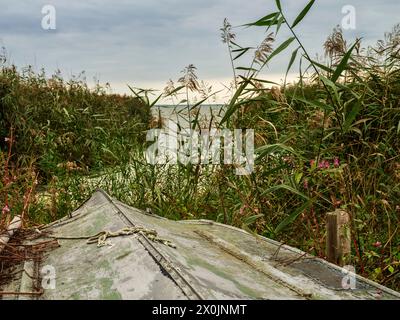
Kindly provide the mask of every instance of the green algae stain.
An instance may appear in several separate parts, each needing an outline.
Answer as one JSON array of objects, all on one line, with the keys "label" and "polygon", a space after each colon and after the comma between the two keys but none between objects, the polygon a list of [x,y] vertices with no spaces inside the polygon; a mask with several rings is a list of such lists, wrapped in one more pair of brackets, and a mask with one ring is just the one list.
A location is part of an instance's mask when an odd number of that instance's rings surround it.
[{"label": "green algae stain", "polygon": [[113,280],[108,278],[103,278],[99,280],[99,284],[101,288],[101,299],[108,300],[122,300],[122,296],[121,295],[116,289],[112,289],[113,284]]},{"label": "green algae stain", "polygon": [[244,294],[249,297],[258,298],[262,297],[261,293],[241,284],[235,279],[233,274],[229,274],[219,269],[215,266],[204,261],[200,259],[195,258],[191,258],[187,261],[190,266],[198,266],[206,269],[210,271],[220,277],[228,280],[233,282],[238,289]]}]

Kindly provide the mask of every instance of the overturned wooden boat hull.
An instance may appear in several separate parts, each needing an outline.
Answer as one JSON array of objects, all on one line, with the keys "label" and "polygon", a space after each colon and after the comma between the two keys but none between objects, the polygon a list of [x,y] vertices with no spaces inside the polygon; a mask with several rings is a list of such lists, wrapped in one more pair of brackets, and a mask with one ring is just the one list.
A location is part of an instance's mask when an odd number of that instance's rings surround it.
[{"label": "overturned wooden boat hull", "polygon": [[[269,239],[251,234],[243,230],[205,220],[187,221],[173,221],[143,212],[110,198],[103,190],[99,190],[70,216],[47,226],[41,230],[43,236],[29,243],[55,241],[59,244],[43,254],[40,260],[25,261],[18,276],[0,287],[3,299],[163,299],[169,300],[182,299],[400,299],[400,294],[323,260],[311,256],[301,251]],[[111,237],[88,243],[88,239],[105,231],[110,231]],[[118,230],[142,230],[125,235],[118,234]]]}]

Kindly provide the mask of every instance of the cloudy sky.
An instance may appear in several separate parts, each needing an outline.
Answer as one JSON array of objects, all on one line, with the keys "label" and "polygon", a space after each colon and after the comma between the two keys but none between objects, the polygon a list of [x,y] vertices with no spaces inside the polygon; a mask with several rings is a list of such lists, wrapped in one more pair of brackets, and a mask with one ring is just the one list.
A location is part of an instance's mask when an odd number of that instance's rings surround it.
[{"label": "cloudy sky", "polygon": [[[126,84],[141,87],[162,88],[168,79],[176,80],[184,66],[193,63],[198,69],[198,76],[212,84],[217,89],[231,77],[230,65],[225,45],[221,43],[219,30],[226,16],[234,27],[254,21],[274,11],[275,1],[271,0],[115,0],[44,0],[0,0],[0,44],[6,47],[10,60],[19,67],[31,65],[37,70],[43,67],[49,74],[59,68],[66,78],[85,70],[89,84],[95,76],[103,83],[109,82],[115,92],[128,92]],[[321,45],[335,26],[341,23],[343,16],[342,7],[350,4],[356,8],[356,29],[344,31],[349,43],[357,37],[363,37],[365,44],[373,44],[396,24],[400,22],[400,0],[317,0],[306,19],[296,28],[302,41],[312,54],[322,53]],[[236,27],[237,42],[245,46],[257,46],[265,36],[265,30],[261,28],[250,28]],[[290,49],[273,61],[264,73],[264,77],[276,81],[282,78],[291,53]],[[56,30],[44,30],[41,25],[43,16],[42,9],[44,5],[53,5],[56,10]],[[281,0],[289,21],[293,20],[309,0]],[[288,34],[283,30],[276,42],[284,41]],[[244,58],[239,64],[246,66],[247,62]]]}]

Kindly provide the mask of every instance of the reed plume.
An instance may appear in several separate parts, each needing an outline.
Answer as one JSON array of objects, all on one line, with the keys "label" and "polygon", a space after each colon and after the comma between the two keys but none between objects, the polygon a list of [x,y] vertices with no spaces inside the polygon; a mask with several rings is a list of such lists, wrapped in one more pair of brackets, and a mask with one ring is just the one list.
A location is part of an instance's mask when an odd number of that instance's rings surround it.
[{"label": "reed plume", "polygon": [[273,31],[267,35],[267,36],[263,41],[260,46],[256,49],[255,54],[255,62],[259,63],[260,64],[264,64],[267,60],[269,56],[269,55],[273,50],[273,44],[275,40]]}]

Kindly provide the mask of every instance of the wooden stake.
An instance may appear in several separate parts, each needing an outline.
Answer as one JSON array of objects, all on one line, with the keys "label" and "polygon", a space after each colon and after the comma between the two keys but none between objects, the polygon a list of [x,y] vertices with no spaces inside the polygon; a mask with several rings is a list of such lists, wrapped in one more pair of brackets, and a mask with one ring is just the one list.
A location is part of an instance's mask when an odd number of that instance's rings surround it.
[{"label": "wooden stake", "polygon": [[350,217],[348,213],[342,210],[338,210],[331,212],[327,214],[326,223],[327,232],[326,249],[327,260],[338,265],[342,266],[349,262],[348,260],[350,255],[351,250],[350,231]]},{"label": "wooden stake", "polygon": [[22,221],[20,216],[15,216],[5,231],[1,234],[0,235],[0,254],[4,248],[8,243],[10,239],[14,234],[16,230],[20,229],[22,226]]}]

